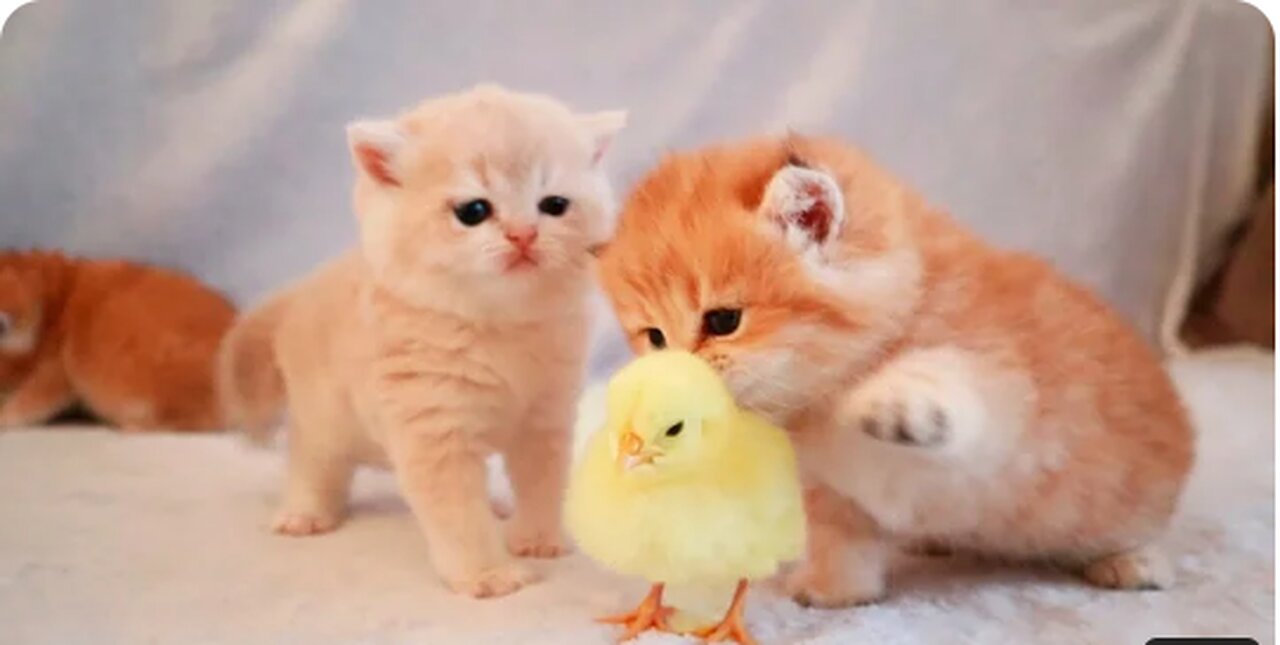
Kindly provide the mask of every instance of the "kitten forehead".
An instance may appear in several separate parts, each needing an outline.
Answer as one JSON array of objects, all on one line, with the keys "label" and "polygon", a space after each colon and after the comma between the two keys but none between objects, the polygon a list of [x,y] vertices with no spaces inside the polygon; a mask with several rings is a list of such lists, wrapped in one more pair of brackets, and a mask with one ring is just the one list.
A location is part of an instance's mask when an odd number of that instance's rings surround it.
[{"label": "kitten forehead", "polygon": [[546,97],[508,92],[494,94],[487,91],[476,91],[427,101],[400,117],[406,130],[425,142],[462,152],[466,151],[489,157],[527,157],[532,154],[553,152],[564,154],[575,151],[585,156],[589,154],[586,136],[572,112],[566,106]]},{"label": "kitten forehead", "polygon": [[513,193],[549,188],[552,182],[568,185],[563,189],[584,191],[602,202],[612,202],[599,161],[625,118],[625,112],[575,113],[564,104],[548,96],[507,91],[499,86],[483,85],[468,91],[426,100],[392,121],[378,122],[397,135],[395,150],[379,150],[384,138],[370,138],[357,123],[348,130],[376,149],[352,149],[366,174],[384,184],[467,193],[494,187],[505,181]]},{"label": "kitten forehead", "polygon": [[451,182],[462,192],[475,192],[542,189],[548,187],[551,182],[574,176],[594,176],[599,171],[589,165],[589,155],[585,146],[575,139],[577,132],[560,132],[530,124],[511,122],[502,127],[468,129],[463,127],[438,133],[422,132],[412,135],[422,143],[405,161],[411,175],[418,177],[418,181],[438,182],[442,177],[452,176]]},{"label": "kitten forehead", "polygon": [[[632,194],[624,207],[616,238],[600,256],[606,277],[613,274],[632,291],[642,294],[647,315],[658,315],[658,308],[677,308],[696,311],[705,307],[742,305],[742,299],[766,297],[786,280],[787,253],[759,230],[755,210],[765,185],[783,159],[767,159],[755,169],[735,156],[721,156],[714,150],[706,155],[671,155]],[[773,273],[773,279],[760,280],[765,273]]]},{"label": "kitten forehead", "polygon": [[535,149],[527,148],[494,154],[477,153],[462,161],[460,170],[465,183],[470,183],[492,190],[508,190],[517,185],[522,186],[543,187],[560,174],[561,165],[555,155],[542,153]]}]

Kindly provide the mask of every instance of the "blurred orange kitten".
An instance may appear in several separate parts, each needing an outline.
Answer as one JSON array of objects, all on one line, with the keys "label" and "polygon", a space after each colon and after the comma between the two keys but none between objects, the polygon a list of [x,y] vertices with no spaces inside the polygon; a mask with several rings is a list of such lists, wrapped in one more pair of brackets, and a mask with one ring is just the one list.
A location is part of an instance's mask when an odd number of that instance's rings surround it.
[{"label": "blurred orange kitten", "polygon": [[1172,514],[1193,458],[1193,436],[1180,401],[1152,351],[1114,312],[1038,259],[995,249],[969,234],[855,150],[832,141],[794,138],[753,141],[669,157],[639,185],[624,207],[616,237],[601,255],[601,276],[635,350],[669,346],[696,351],[720,369],[742,403],[771,416],[792,431],[809,481],[810,546],[807,558],[787,582],[801,603],[832,607],[871,601],[884,595],[889,542],[899,540],[932,542],[1007,558],[1043,559],[1075,566],[1095,585],[1116,588],[1163,587],[1172,579],[1168,564],[1152,545]]},{"label": "blurred orange kitten", "polygon": [[0,407],[0,428],[41,424],[78,405],[103,422],[127,431],[210,431],[222,428],[224,423],[214,386],[213,365],[220,341],[235,318],[235,307],[223,296],[184,272],[125,260],[79,258],[48,251],[0,251],[0,391],[5,399]]},{"label": "blurred orange kitten", "polygon": [[[509,556],[553,557],[564,553],[559,514],[571,423],[587,352],[589,249],[604,240],[614,204],[600,160],[612,137],[623,126],[623,113],[576,114],[550,98],[483,86],[426,102],[395,120],[354,123],[349,128],[350,146],[358,172],[354,201],[360,229],[360,248],[329,264],[246,315],[227,337],[222,356],[222,392],[231,417],[261,438],[288,399],[289,479],[274,527],[277,532],[302,536],[331,530],[342,520],[353,471],[358,464],[387,464],[394,469],[404,495],[428,539],[434,566],[452,589],[479,597],[511,593],[533,579],[532,571]],[[487,497],[485,459],[494,450],[504,455],[517,506],[502,538]]]}]

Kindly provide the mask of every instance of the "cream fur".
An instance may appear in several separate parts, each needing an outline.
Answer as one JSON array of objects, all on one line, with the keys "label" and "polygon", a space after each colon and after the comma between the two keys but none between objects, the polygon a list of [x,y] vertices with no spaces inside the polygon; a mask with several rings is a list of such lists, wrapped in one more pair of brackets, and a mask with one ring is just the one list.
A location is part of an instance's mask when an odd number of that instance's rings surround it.
[{"label": "cream fur", "polygon": [[[507,594],[534,580],[533,571],[510,556],[552,557],[564,553],[559,512],[575,402],[583,372],[588,339],[588,248],[597,242],[613,204],[598,159],[621,121],[615,114],[600,125],[545,97],[517,94],[490,86],[427,102],[392,122],[364,122],[348,129],[359,174],[355,203],[360,225],[361,248],[315,272],[239,324],[271,328],[269,335],[234,332],[225,355],[253,357],[243,344],[264,336],[284,383],[289,411],[289,472],[284,498],[273,526],[277,532],[301,536],[331,530],[342,520],[353,470],[361,464],[390,466],[430,545],[434,568],[454,590],[479,597]],[[503,456],[515,494],[515,513],[502,531],[486,498],[485,459],[495,451]],[[539,234],[529,253],[536,265],[509,266],[514,248],[503,236],[513,228],[531,228]],[[465,226],[453,215],[453,205],[481,197],[493,204],[494,216],[476,226]],[[539,214],[537,203],[546,195],[566,196],[573,206],[561,217]],[[252,411],[254,392],[239,391],[231,378],[229,408]],[[228,357],[224,373],[252,373]]]}]

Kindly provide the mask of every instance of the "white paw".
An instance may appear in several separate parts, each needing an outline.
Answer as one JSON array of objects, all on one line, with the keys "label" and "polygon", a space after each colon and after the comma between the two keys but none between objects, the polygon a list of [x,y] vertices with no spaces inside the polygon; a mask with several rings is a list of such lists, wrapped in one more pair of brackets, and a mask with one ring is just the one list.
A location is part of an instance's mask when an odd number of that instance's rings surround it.
[{"label": "white paw", "polygon": [[447,580],[448,586],[457,593],[468,595],[477,598],[497,597],[510,594],[533,582],[537,581],[538,577],[532,569],[516,561],[509,561],[474,574],[458,576]]},{"label": "white paw", "polygon": [[508,523],[506,527],[506,540],[509,551],[514,555],[522,557],[543,558],[555,558],[569,554],[569,550],[559,530],[550,529],[539,529],[538,527],[523,523],[517,517]]},{"label": "white paw", "polygon": [[1084,578],[1092,584],[1102,588],[1122,590],[1150,590],[1165,589],[1172,586],[1174,575],[1167,559],[1160,553],[1150,548],[1143,548],[1106,557],[1088,564],[1083,571]]},{"label": "white paw", "polygon": [[979,413],[978,403],[970,390],[949,381],[945,375],[930,374],[923,365],[918,370],[902,366],[873,378],[852,392],[843,404],[840,417],[847,430],[861,433],[873,439],[909,447],[940,447],[963,442],[972,431]]},{"label": "white paw", "polygon": [[837,570],[823,569],[806,562],[790,573],[785,580],[785,591],[798,604],[805,607],[826,608],[841,608],[875,603],[884,598],[886,594],[885,579],[879,575],[849,575]]},{"label": "white paw", "polygon": [[275,533],[292,536],[305,536],[323,534],[331,531],[337,527],[341,520],[339,516],[316,513],[285,510],[280,510],[272,521],[272,529]]}]

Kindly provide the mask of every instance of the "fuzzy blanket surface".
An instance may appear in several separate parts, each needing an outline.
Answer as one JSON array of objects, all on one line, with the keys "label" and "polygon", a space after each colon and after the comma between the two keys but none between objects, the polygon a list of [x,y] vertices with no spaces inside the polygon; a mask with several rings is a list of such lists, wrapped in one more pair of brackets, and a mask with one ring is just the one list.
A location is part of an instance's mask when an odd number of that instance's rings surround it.
[{"label": "fuzzy blanket surface", "polygon": [[[431,574],[424,542],[386,472],[361,472],[350,522],[333,534],[299,539],[275,536],[266,529],[282,481],[282,455],[249,449],[230,436],[130,436],[89,428],[0,432],[0,643],[517,643],[594,644],[610,642],[614,632],[590,618],[631,607],[643,592],[643,585],[599,571],[580,556],[540,564],[548,579],[507,598],[479,601],[449,595]],[[1167,545],[1177,560],[1178,584],[1168,592],[1099,592],[1060,572],[1000,566],[954,558],[902,558],[894,572],[891,598],[875,606],[837,611],[803,609],[765,588],[749,602],[748,621],[763,643],[1142,643],[1157,635],[1249,635],[1264,643],[1274,642],[1274,383],[1272,355],[1232,350],[1177,359],[1171,365],[1200,431],[1198,464]],[[678,636],[647,634],[639,642],[647,644],[692,642]]]}]

